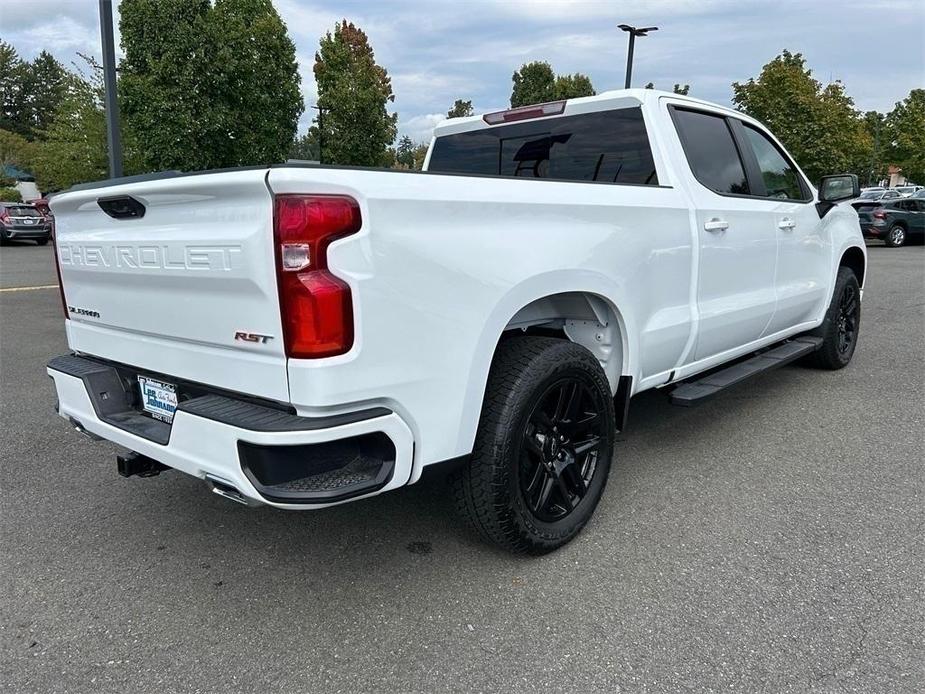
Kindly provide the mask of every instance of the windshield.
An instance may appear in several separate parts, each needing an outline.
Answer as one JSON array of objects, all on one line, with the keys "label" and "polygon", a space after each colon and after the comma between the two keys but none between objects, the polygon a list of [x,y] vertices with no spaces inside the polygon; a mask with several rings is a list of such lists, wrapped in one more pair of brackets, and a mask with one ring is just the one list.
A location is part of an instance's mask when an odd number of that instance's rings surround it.
[{"label": "windshield", "polygon": [[865,199],[874,200],[878,198],[884,194],[879,191],[870,191],[861,194],[859,199]]}]

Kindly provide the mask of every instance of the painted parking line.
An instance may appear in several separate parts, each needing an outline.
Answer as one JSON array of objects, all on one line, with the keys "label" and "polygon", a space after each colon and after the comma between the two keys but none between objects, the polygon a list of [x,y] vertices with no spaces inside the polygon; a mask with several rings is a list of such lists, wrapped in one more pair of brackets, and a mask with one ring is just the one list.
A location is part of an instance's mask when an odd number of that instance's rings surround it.
[{"label": "painted parking line", "polygon": [[0,292],[13,292],[28,291],[48,289],[57,289],[59,285],[55,284],[48,285],[30,286],[22,287],[0,288]]}]

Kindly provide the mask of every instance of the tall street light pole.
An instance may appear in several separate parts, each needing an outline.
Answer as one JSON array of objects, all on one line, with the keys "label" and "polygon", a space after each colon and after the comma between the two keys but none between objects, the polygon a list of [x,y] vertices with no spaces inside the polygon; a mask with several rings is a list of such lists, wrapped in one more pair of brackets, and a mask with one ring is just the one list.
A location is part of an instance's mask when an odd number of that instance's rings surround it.
[{"label": "tall street light pole", "polygon": [[109,164],[109,173],[111,178],[118,178],[123,175],[119,109],[118,106],[112,11],[112,0],[99,0],[99,8],[102,43],[102,51],[104,78],[104,102],[106,121]]},{"label": "tall street light pole", "polygon": [[657,31],[659,27],[647,27],[639,28],[624,24],[622,24],[617,27],[629,34],[629,40],[627,58],[626,74],[625,79],[625,89],[631,88],[632,66],[633,62],[635,38],[647,36],[649,31]]},{"label": "tall street light pole", "polygon": [[323,117],[325,112],[329,110],[329,107],[323,107],[319,105],[312,106],[312,108],[318,111],[318,126],[319,148],[319,164],[323,164],[323,141],[324,136]]}]

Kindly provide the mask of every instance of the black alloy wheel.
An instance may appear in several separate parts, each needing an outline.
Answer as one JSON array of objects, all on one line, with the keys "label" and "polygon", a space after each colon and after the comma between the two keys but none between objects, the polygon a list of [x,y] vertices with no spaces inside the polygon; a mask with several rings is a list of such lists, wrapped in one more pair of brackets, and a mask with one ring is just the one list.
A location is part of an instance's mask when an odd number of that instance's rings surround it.
[{"label": "black alloy wheel", "polygon": [[526,507],[539,520],[545,522],[559,521],[574,511],[586,495],[597,470],[601,444],[605,433],[601,409],[594,395],[584,381],[573,378],[565,378],[550,386],[539,399],[528,419],[523,432],[523,444],[520,457],[520,490]]},{"label": "black alloy wheel", "polygon": [[846,355],[853,349],[857,335],[860,316],[860,305],[858,287],[852,284],[847,284],[842,288],[837,317],[837,350],[842,355]]}]

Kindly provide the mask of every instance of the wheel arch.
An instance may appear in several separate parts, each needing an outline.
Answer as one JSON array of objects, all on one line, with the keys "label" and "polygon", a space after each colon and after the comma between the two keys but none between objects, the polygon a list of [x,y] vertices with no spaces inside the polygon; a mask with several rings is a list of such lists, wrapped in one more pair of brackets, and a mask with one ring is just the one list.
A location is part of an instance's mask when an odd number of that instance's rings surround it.
[{"label": "wheel arch", "polygon": [[621,301],[620,287],[601,274],[582,271],[558,270],[534,276],[506,292],[488,318],[472,357],[469,379],[459,431],[459,446],[461,450],[471,450],[480,416],[492,360],[501,341],[511,335],[529,333],[560,337],[584,346],[600,359],[613,393],[617,393],[625,375],[634,373],[636,350],[633,343],[634,327],[632,314],[626,311],[627,301]]},{"label": "wheel arch", "polygon": [[866,254],[859,246],[851,246],[844,250],[840,258],[838,267],[847,267],[854,273],[857,278],[859,286],[863,287],[865,283],[867,264]]},{"label": "wheel arch", "polygon": [[506,336],[520,334],[550,335],[566,339],[588,349],[601,364],[613,392],[615,392],[620,378],[626,371],[625,356],[627,352],[626,333],[620,311],[605,297],[589,291],[566,291],[537,298],[521,308],[509,319],[495,345],[495,352]]}]

